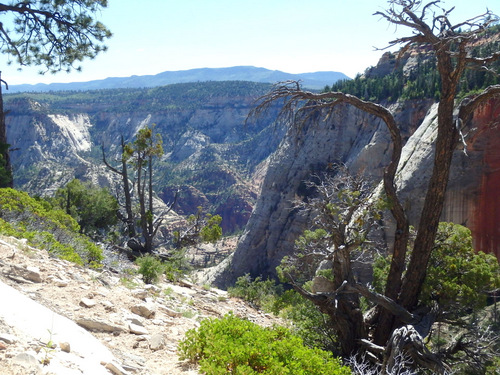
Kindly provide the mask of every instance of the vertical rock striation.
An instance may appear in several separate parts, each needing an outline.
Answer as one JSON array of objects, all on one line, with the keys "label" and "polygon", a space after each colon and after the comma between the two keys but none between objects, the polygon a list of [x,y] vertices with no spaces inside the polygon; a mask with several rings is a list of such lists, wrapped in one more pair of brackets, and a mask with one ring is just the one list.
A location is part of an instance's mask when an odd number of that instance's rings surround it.
[{"label": "vertical rock striation", "polygon": [[[350,107],[343,107],[327,122],[321,122],[316,126],[308,125],[300,135],[289,133],[276,152],[271,158],[260,196],[235,252],[223,271],[216,275],[212,281],[221,286],[228,286],[245,273],[275,277],[275,269],[283,257],[291,253],[296,239],[308,225],[307,217],[299,215],[293,207],[292,200],[306,194],[303,181],[309,179],[311,174],[325,172],[334,162],[343,162],[355,173],[361,172],[377,184],[381,178],[391,145],[385,126],[378,120]],[[500,114],[500,100],[492,100],[478,111],[466,130],[467,146],[457,150],[454,157],[442,220],[455,222],[469,227],[472,231],[476,250],[495,253],[499,258],[500,238],[500,203],[498,196],[500,189],[500,134],[498,130]],[[417,225],[433,163],[434,143],[436,132],[437,105],[429,101],[410,101],[392,108],[403,131],[409,137],[404,148],[397,177],[400,196],[407,209],[411,225]],[[383,238],[390,249],[391,237],[391,218],[387,217],[387,225]]]}]

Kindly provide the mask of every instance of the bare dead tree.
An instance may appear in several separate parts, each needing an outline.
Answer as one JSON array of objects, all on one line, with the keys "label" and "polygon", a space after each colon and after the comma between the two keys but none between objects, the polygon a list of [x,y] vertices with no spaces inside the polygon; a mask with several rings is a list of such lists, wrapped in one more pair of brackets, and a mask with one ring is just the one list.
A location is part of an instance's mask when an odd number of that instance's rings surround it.
[{"label": "bare dead tree", "polygon": [[[446,367],[430,353],[425,353],[423,346],[418,350],[418,343],[429,329],[433,322],[428,313],[417,314],[418,300],[435,240],[450,172],[452,157],[460,139],[462,129],[469,122],[474,111],[488,100],[500,94],[500,85],[490,86],[478,95],[467,97],[457,105],[456,99],[459,83],[466,69],[487,68],[490,64],[500,59],[499,52],[480,58],[472,56],[471,51],[480,33],[499,19],[489,11],[458,24],[450,24],[449,15],[453,9],[440,9],[441,0],[425,2],[414,0],[390,0],[387,10],[375,13],[392,24],[408,28],[411,32],[410,36],[402,37],[390,42],[389,46],[403,46],[398,54],[400,58],[413,47],[424,46],[436,57],[436,66],[441,82],[441,93],[438,105],[437,134],[433,167],[408,268],[405,263],[409,240],[409,226],[407,216],[398,196],[394,180],[403,145],[400,129],[391,111],[381,105],[341,92],[314,93],[302,90],[299,83],[290,81],[276,84],[270,93],[261,98],[252,115],[259,115],[277,101],[284,101],[279,117],[288,122],[293,129],[301,130],[308,121],[313,121],[319,113],[329,116],[334,115],[334,109],[341,105],[353,106],[382,120],[386,125],[391,137],[393,147],[390,161],[384,171],[383,183],[385,194],[391,203],[390,210],[396,224],[392,258],[384,295],[378,295],[354,282],[351,277],[349,253],[342,253],[340,246],[334,253],[345,270],[337,274],[343,279],[335,281],[337,289],[334,293],[310,293],[299,289],[299,293],[312,301],[334,321],[341,316],[345,323],[338,330],[344,356],[348,357],[358,350],[366,350],[367,324],[375,325],[375,331],[369,339],[374,346],[384,348],[395,344],[395,331],[407,326],[405,338],[397,341],[408,348],[411,342],[412,359],[419,358],[418,364],[440,373],[446,373]],[[369,323],[361,316],[355,296],[348,299],[349,303],[341,303],[339,299],[345,293],[360,294],[368,297],[379,306],[378,313]],[[386,351],[386,357],[391,355],[391,351]]]}]

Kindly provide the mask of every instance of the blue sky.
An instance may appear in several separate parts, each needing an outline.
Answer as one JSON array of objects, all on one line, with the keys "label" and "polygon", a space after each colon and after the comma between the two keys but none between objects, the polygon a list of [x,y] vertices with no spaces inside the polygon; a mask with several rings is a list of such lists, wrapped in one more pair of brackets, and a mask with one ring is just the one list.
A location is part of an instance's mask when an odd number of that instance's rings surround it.
[{"label": "blue sky", "polygon": [[[0,57],[0,68],[3,77],[9,84],[87,81],[109,77],[156,74],[165,71],[209,67],[225,67],[241,65],[250,65],[294,73],[321,71],[340,71],[352,77],[376,63],[383,52],[373,49],[386,47],[388,41],[404,34],[404,28],[397,29],[373,14],[387,6],[387,0],[160,0],[109,0],[109,5],[99,17],[115,36],[107,42],[109,50],[92,61],[83,62],[83,72],[62,73],[40,76],[35,68],[24,68],[20,73],[15,65],[6,66],[6,57]],[[451,20],[461,21],[484,12],[487,8],[500,15],[500,2],[496,0],[447,0],[442,3],[447,8],[456,7]]]}]

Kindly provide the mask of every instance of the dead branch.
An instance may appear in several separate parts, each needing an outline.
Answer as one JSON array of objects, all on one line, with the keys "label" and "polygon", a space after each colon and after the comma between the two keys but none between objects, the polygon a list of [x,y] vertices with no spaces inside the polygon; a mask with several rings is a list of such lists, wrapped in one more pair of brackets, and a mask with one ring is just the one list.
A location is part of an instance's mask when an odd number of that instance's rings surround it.
[{"label": "dead branch", "polygon": [[396,329],[393,333],[387,346],[385,354],[385,358],[383,366],[383,370],[390,374],[396,368],[400,366],[400,364],[396,363],[395,359],[401,357],[405,358],[409,357],[414,364],[430,370],[438,374],[446,374],[449,370],[436,355],[430,352],[425,345],[421,336],[413,326],[409,325]]}]

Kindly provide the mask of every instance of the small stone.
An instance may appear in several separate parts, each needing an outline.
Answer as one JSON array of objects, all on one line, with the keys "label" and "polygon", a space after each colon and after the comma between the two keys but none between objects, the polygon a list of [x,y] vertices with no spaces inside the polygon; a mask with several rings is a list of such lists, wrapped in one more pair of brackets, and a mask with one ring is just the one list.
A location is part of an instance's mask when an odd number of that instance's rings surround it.
[{"label": "small stone", "polygon": [[184,279],[180,279],[178,282],[180,286],[186,287],[189,288],[193,288],[194,286],[194,284]]},{"label": "small stone", "polygon": [[175,311],[169,308],[164,306],[160,306],[160,307],[164,313],[165,312],[168,316],[173,317],[181,317],[183,313]]},{"label": "small stone", "polygon": [[144,327],[144,324],[138,319],[134,317],[130,317],[125,320],[127,320],[131,323],[136,325]]},{"label": "small stone", "polygon": [[147,290],[141,289],[135,289],[134,291],[133,289],[131,293],[133,297],[140,299],[145,300],[148,295],[148,294]]},{"label": "small stone", "polygon": [[4,350],[7,349],[7,344],[1,341],[0,342],[0,350]]},{"label": "small stone", "polygon": [[14,336],[10,334],[4,333],[0,333],[0,342],[3,342],[7,344],[12,344],[16,343],[18,339]]},{"label": "small stone", "polygon": [[150,291],[156,293],[157,293],[161,292],[161,288],[160,288],[157,286],[152,284],[148,284],[144,286],[144,288],[145,290]]},{"label": "small stone", "polygon": [[165,346],[165,338],[163,334],[153,334],[149,340],[149,346],[151,350],[155,351],[163,349]]},{"label": "small stone", "polygon": [[63,352],[70,353],[71,350],[70,345],[68,342],[63,342],[59,343],[59,346]]},{"label": "small stone", "polygon": [[106,363],[105,368],[109,370],[112,374],[119,375],[123,375],[127,374],[126,370],[121,366],[115,362],[108,362],[110,363]]},{"label": "small stone", "polygon": [[102,331],[115,333],[115,332],[119,333],[125,331],[124,327],[113,325],[103,321],[85,318],[80,318],[76,320],[77,324],[88,330],[94,331]]},{"label": "small stone", "polygon": [[93,300],[88,298],[82,298],[79,304],[80,306],[90,308],[94,307],[96,304],[97,303]]},{"label": "small stone", "polygon": [[147,329],[144,327],[137,325],[133,323],[129,323],[129,331],[132,333],[139,335],[147,335],[148,333]]},{"label": "small stone", "polygon": [[152,318],[155,316],[155,312],[152,307],[145,304],[139,304],[131,307],[131,310],[133,313],[148,319]]},{"label": "small stone", "polygon": [[56,286],[61,287],[66,287],[68,285],[68,281],[67,280],[55,279],[53,280],[55,281],[53,281]]},{"label": "small stone", "polygon": [[13,362],[28,368],[39,368],[39,364],[37,358],[29,353],[23,352],[12,358]]},{"label": "small stone", "polygon": [[111,312],[115,312],[116,310],[116,309],[112,302],[106,300],[102,302],[102,304],[104,307],[106,311]]}]

